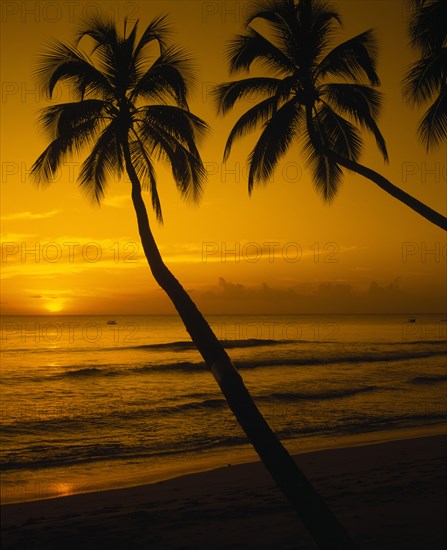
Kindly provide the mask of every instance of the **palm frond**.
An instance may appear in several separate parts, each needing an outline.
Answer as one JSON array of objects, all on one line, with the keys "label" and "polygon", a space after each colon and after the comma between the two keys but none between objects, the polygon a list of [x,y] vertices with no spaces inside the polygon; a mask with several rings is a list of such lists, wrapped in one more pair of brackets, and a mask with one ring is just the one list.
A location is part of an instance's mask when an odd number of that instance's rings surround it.
[{"label": "palm frond", "polygon": [[76,36],[76,45],[78,46],[83,37],[88,36],[94,41],[94,49],[101,48],[109,49],[115,52],[118,44],[118,35],[113,21],[102,14],[97,12],[82,19],[78,24],[78,30]]},{"label": "palm frond", "polygon": [[409,33],[411,41],[411,45],[419,49],[423,56],[446,45],[445,43],[447,31],[445,22],[447,19],[447,3],[443,0],[413,0],[410,4],[411,7],[409,15]]},{"label": "palm frond", "polygon": [[278,73],[292,73],[296,68],[294,61],[284,52],[266,38],[252,28],[248,28],[244,34],[238,36],[230,42],[227,48],[227,58],[229,65],[230,74],[234,73],[240,70],[248,71],[254,61],[258,61],[263,66]]},{"label": "palm frond", "polygon": [[284,87],[284,81],[278,78],[262,77],[253,77],[232,82],[224,83],[217,86],[213,89],[212,94],[216,102],[218,112],[224,115],[233,108],[236,102],[248,96],[253,95],[262,97],[276,95],[280,89]]},{"label": "palm frond", "polygon": [[156,174],[148,152],[145,147],[143,142],[139,137],[137,133],[135,133],[136,140],[130,142],[129,145],[132,162],[138,176],[142,184],[143,189],[148,188],[150,192],[152,206],[156,215],[156,219],[163,225],[163,217],[160,198],[158,192]]},{"label": "palm frond", "polygon": [[354,125],[339,115],[327,105],[322,104],[315,115],[318,120],[318,127],[324,136],[322,140],[329,149],[350,160],[357,161],[361,152],[363,143],[359,132]]},{"label": "palm frond", "polygon": [[290,100],[272,114],[269,120],[265,123],[263,131],[249,157],[249,170],[248,185],[249,193],[251,193],[255,183],[265,183],[271,175],[279,160],[286,152],[292,140],[296,135],[302,115],[302,111],[295,101]]},{"label": "palm frond", "polygon": [[348,114],[353,119],[373,134],[376,140],[376,144],[386,162],[388,162],[388,154],[385,141],[381,133],[375,120],[379,113],[381,105],[381,94],[376,90],[365,85],[345,83],[331,83],[322,86],[320,92],[323,97],[327,98],[332,107],[344,114]]},{"label": "palm frond", "polygon": [[328,52],[326,56],[321,60],[316,70],[315,77],[324,77],[328,75],[349,79],[355,82],[367,77],[371,85],[378,86],[380,82],[376,69],[376,62],[378,51],[377,42],[375,37],[374,30],[370,29],[344,42]]},{"label": "palm frond", "polygon": [[418,127],[418,135],[428,150],[432,147],[439,145],[447,137],[445,129],[446,110],[445,99],[445,91],[447,87],[447,26],[445,22],[447,18],[447,0],[410,0],[410,7],[409,32],[411,40],[411,45],[419,50],[420,56],[418,60],[410,65],[403,79],[403,86],[404,98],[411,104],[420,106],[431,100],[432,104],[425,113]]},{"label": "palm frond", "polygon": [[160,15],[152,20],[150,24],[146,28],[143,33],[134,50],[134,63],[137,68],[143,63],[142,58],[145,47],[155,41],[159,44],[160,53],[163,53],[168,46],[168,42],[172,34],[171,26],[170,25],[168,15]]},{"label": "palm frond", "polygon": [[194,84],[191,59],[189,55],[181,49],[176,47],[171,47],[166,49],[148,69],[145,73],[136,83],[130,96],[133,102],[140,98],[151,99],[164,102],[171,98],[181,107],[187,107],[187,96],[189,88]]},{"label": "palm frond", "polygon": [[425,144],[427,151],[436,146],[440,145],[443,141],[447,139],[447,85],[444,85],[440,93],[433,103],[426,112],[419,125],[418,131],[421,141]]},{"label": "palm frond", "polygon": [[78,35],[78,45],[83,36],[88,36],[93,40],[94,44],[93,52],[98,56],[104,73],[112,83],[118,95],[123,95],[128,89],[134,85],[137,79],[137,70],[134,61],[134,50],[138,21],[134,25],[128,36],[124,36],[127,24],[127,18],[124,22],[124,33],[122,37],[118,34],[116,26],[112,20],[106,18],[101,15],[96,14],[82,21]]},{"label": "palm frond", "polygon": [[53,180],[62,161],[68,155],[72,153],[74,149],[79,153],[81,152],[83,147],[92,143],[99,129],[99,123],[97,117],[92,117],[81,122],[71,127],[65,127],[62,133],[55,138],[38,158],[33,165],[31,169],[31,174],[37,183],[49,182]]},{"label": "palm frond", "polygon": [[382,94],[375,88],[365,85],[353,83],[329,83],[321,86],[319,91],[320,95],[331,102],[335,107],[339,108],[344,112],[348,112],[354,116],[358,121],[364,112],[375,119],[379,116],[382,105]]},{"label": "palm frond", "polygon": [[341,185],[343,173],[339,165],[329,159],[327,155],[323,152],[325,148],[331,145],[328,141],[328,137],[319,123],[317,117],[312,116],[312,131],[304,134],[301,139],[303,148],[303,152],[306,158],[306,164],[311,170],[313,183],[316,191],[321,195],[324,201],[330,203],[335,197]]},{"label": "palm frond", "polygon": [[123,169],[123,156],[117,133],[119,126],[115,120],[107,126],[100,135],[91,152],[82,164],[79,179],[80,187],[99,204],[104,195],[106,187],[110,178],[116,175],[120,176]]},{"label": "palm frond", "polygon": [[91,55],[96,55],[100,62],[100,70],[104,73],[115,89],[118,84],[120,88],[119,81],[126,77],[129,68],[126,63],[123,63],[123,53],[122,40],[118,35],[116,27],[113,21],[99,13],[83,18],[78,26],[79,28],[76,44],[78,47],[81,40],[85,37],[90,37],[94,45]]},{"label": "palm frond", "polygon": [[53,180],[60,164],[63,158],[64,151],[61,148],[59,140],[54,140],[39,156],[33,164],[31,170],[31,174],[36,184],[46,184]]},{"label": "palm frond", "polygon": [[280,32],[285,28],[289,28],[291,33],[294,26],[294,21],[296,13],[295,5],[293,0],[285,0],[281,1],[275,0],[260,0],[262,1],[252,2],[250,4],[245,23],[246,26],[250,25],[255,19],[262,19],[273,25]]},{"label": "palm frond", "polygon": [[278,105],[278,101],[276,97],[270,97],[259,103],[250,109],[241,116],[235,124],[230,133],[225,146],[223,160],[226,161],[230,154],[234,141],[239,138],[242,137],[262,123],[266,122],[272,116]]},{"label": "palm frond", "polygon": [[339,190],[342,182],[343,172],[339,165],[329,160],[327,156],[318,152],[314,148],[309,148],[309,155],[307,159],[306,164],[310,166],[312,170],[313,180],[314,186],[316,190],[322,197],[324,201],[328,203],[332,202]]},{"label": "palm frond", "polygon": [[309,68],[314,67],[321,54],[333,37],[335,28],[342,25],[341,16],[324,1],[304,0],[297,3],[296,8],[296,17],[297,25],[294,31],[296,48],[295,57],[301,67]]},{"label": "palm frond", "polygon": [[89,120],[93,120],[97,119],[98,124],[104,116],[107,104],[103,100],[91,99],[78,102],[65,103],[47,107],[42,109],[39,118],[39,122],[43,128],[49,133],[51,138],[54,139],[59,136],[63,136],[67,131],[69,132],[77,126]]},{"label": "palm frond", "polygon": [[445,84],[447,76],[447,46],[438,50],[434,51],[411,64],[403,80],[404,97],[413,104],[421,105],[430,99],[433,95],[438,93],[441,88]]},{"label": "palm frond", "polygon": [[144,144],[150,155],[165,161],[170,165],[175,182],[182,196],[195,202],[199,200],[203,190],[202,184],[206,176],[206,171],[194,142],[187,139],[169,124],[165,117],[158,117],[152,110],[140,123],[138,129],[138,136]]},{"label": "palm frond", "polygon": [[96,93],[105,98],[113,94],[113,88],[111,83],[103,73],[91,64],[90,60],[75,48],[69,46],[56,40],[54,43],[48,46],[46,50],[40,57],[38,67],[34,72],[40,82],[44,91],[48,93],[51,99],[56,85],[59,81],[67,81],[72,87],[76,96],[83,100],[85,93]]},{"label": "palm frond", "polygon": [[251,23],[257,19],[265,20],[270,28],[273,36],[279,44],[280,50],[286,51],[289,59],[294,59],[296,51],[296,44],[295,40],[298,35],[297,31],[296,10],[293,0],[284,1],[272,0],[265,0],[254,4],[246,19],[246,27],[252,24]]},{"label": "palm frond", "polygon": [[167,133],[172,136],[177,140],[192,149],[199,138],[205,135],[209,132],[209,128],[205,121],[204,121],[189,111],[176,106],[166,105],[150,105],[139,108],[136,113],[137,120],[141,121],[146,125],[150,124],[162,128]]}]

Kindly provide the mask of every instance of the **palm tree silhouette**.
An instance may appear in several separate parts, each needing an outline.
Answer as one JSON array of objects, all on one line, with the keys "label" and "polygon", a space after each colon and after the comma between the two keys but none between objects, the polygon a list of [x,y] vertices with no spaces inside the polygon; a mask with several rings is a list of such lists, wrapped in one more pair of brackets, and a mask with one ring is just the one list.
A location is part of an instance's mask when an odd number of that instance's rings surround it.
[{"label": "palm tree silhouette", "polygon": [[[154,18],[137,41],[137,23],[126,36],[126,23],[122,37],[112,22],[96,17],[84,22],[73,47],[56,40],[42,57],[37,73],[50,97],[57,83],[63,80],[70,85],[77,100],[45,108],[39,120],[52,137],[51,143],[33,164],[32,172],[37,181],[50,181],[66,155],[81,151],[85,145],[92,148],[82,165],[79,180],[81,187],[99,203],[106,189],[108,174],[127,172],[131,183],[131,193],[143,249],[154,278],[172,301],[194,343],[211,371],[236,418],[279,487],[293,505],[320,548],[334,548],[334,540],[339,548],[354,548],[346,532],[287,452],[260,413],[228,355],[187,293],[164,263],[152,234],[142,192],[142,185],[149,188],[157,220],[163,220],[153,160],[161,158],[170,164],[177,187],[182,195],[198,199],[205,173],[195,140],[208,129],[203,121],[189,111],[187,101],[188,80],[192,77],[189,58],[183,51],[169,44],[169,26],[165,17]],[[79,42],[87,37],[94,43],[89,56],[79,49]],[[159,50],[155,58],[144,55],[153,47]]]},{"label": "palm tree silhouette", "polygon": [[[381,104],[381,96],[377,89],[379,79],[376,70],[377,45],[373,30],[368,30],[329,50],[330,43],[336,26],[341,24],[340,15],[321,0],[265,0],[258,3],[247,18],[244,32],[230,42],[227,52],[230,74],[240,71],[249,72],[255,62],[271,71],[272,77],[251,77],[221,84],[213,90],[219,113],[226,114],[240,100],[252,94],[264,98],[240,117],[229,134],[224,153],[224,161],[229,157],[234,141],[262,125],[261,134],[249,157],[248,185],[250,194],[255,184],[266,182],[295,138],[301,143],[307,162],[311,166],[315,187],[327,202],[333,199],[340,185],[344,168],[362,175],[439,227],[447,230],[447,219],[390,182],[378,173],[358,162],[363,143],[358,126],[372,133],[385,161],[389,159],[385,141],[377,125],[377,119]],[[252,27],[254,22],[262,25],[262,33]]]},{"label": "palm tree silhouette", "polygon": [[447,137],[447,2],[443,0],[409,0],[411,9],[410,14],[409,32],[412,46],[420,50],[420,59],[410,65],[404,79],[404,96],[414,105],[423,105],[432,99],[432,103],[426,111],[418,126],[418,136],[428,150],[440,145]]}]

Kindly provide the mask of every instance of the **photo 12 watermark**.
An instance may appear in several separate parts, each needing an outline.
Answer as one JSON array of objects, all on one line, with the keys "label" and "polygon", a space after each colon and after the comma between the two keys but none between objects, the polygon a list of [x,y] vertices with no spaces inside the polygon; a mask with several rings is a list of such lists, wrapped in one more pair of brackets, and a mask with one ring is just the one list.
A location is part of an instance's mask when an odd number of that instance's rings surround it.
[{"label": "photo 12 watermark", "polygon": [[17,242],[1,242],[1,262],[4,264],[15,262],[22,263],[48,263],[52,264],[61,263],[69,263],[86,262],[92,264],[105,260],[111,261],[115,263],[130,263],[135,264],[139,262],[140,256],[140,246],[135,242],[115,242],[109,246],[105,246],[98,242],[92,241],[84,243],[72,241],[60,242],[55,241]]},{"label": "photo 12 watermark", "polygon": [[201,1],[201,22],[204,24],[238,24],[244,24],[250,14],[257,5],[255,2],[248,0],[228,0],[224,1]]},{"label": "photo 12 watermark", "polygon": [[436,263],[447,262],[447,244],[438,241],[434,242],[427,242],[423,241],[421,242],[407,241],[402,243],[401,250],[402,263]]},{"label": "photo 12 watermark", "polygon": [[211,323],[211,327],[216,336],[224,345],[230,343],[235,347],[240,347],[258,345],[266,345],[274,343],[286,343],[303,341],[306,342],[327,342],[337,340],[340,328],[339,324],[335,322],[311,323],[268,321],[254,322],[231,322]]},{"label": "photo 12 watermark", "polygon": [[13,502],[26,502],[66,496],[82,492],[87,492],[88,488],[77,483],[73,482],[63,482],[59,480],[51,481],[38,481],[34,482],[30,481],[10,481],[3,479],[0,484],[0,499],[2,504],[7,504]]},{"label": "photo 12 watermark", "polygon": [[[212,177],[215,179],[219,179],[221,183],[226,183],[230,182],[239,183],[249,180],[249,166],[245,163],[241,163],[237,161],[233,163],[225,162],[215,162],[205,161],[204,167],[208,177]],[[276,181],[282,181],[286,183],[297,183],[302,179],[303,171],[301,164],[291,161],[281,164],[279,164],[269,178],[268,183],[273,183]]]},{"label": "photo 12 watermark", "polygon": [[424,184],[429,183],[434,183],[438,184],[447,182],[447,163],[435,162],[430,163],[424,162],[402,162],[402,183],[411,183],[416,182]]},{"label": "photo 12 watermark", "polygon": [[140,327],[134,322],[112,320],[108,321],[91,321],[81,322],[65,320],[57,321],[42,321],[5,321],[1,323],[1,340],[4,344],[8,342],[25,343],[40,343],[49,344],[64,343],[68,344],[79,343],[96,344],[104,339],[112,344],[120,344],[124,345],[139,342]]},{"label": "photo 12 watermark", "polygon": [[92,18],[97,18],[105,14],[116,21],[122,21],[126,18],[131,22],[136,20],[139,16],[140,12],[140,2],[121,0],[109,1],[105,0],[96,2],[90,1],[67,0],[57,1],[38,1],[34,0],[12,1],[3,0],[0,4],[1,8],[1,18],[2,24],[15,23],[26,24],[54,24],[75,23],[81,19]]},{"label": "photo 12 watermark", "polygon": [[275,241],[268,241],[260,242],[252,241],[244,243],[238,242],[223,242],[207,241],[202,243],[202,263],[212,262],[210,261],[225,263],[231,262],[236,263],[246,262],[249,263],[256,263],[264,260],[273,263],[279,261],[283,261],[289,263],[297,263],[305,257],[310,258],[315,263],[337,263],[340,261],[338,256],[339,252],[339,247],[337,243],[333,242],[320,243],[316,242],[305,245],[293,241],[282,243]]},{"label": "photo 12 watermark", "polygon": [[417,341],[424,342],[443,342],[447,343],[447,322],[422,323],[415,320],[402,323],[402,342],[413,342]]}]

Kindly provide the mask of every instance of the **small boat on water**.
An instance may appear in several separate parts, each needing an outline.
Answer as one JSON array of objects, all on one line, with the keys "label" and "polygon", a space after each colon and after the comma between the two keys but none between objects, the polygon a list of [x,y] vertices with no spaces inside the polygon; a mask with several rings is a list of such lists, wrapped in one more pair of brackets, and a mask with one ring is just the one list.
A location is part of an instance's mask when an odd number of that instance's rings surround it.
[{"label": "small boat on water", "polygon": [[416,318],[409,318],[408,321],[408,323],[414,323],[416,322]]},{"label": "small boat on water", "polygon": [[117,323],[117,321],[115,320],[108,320],[107,323],[107,325],[116,325]]}]

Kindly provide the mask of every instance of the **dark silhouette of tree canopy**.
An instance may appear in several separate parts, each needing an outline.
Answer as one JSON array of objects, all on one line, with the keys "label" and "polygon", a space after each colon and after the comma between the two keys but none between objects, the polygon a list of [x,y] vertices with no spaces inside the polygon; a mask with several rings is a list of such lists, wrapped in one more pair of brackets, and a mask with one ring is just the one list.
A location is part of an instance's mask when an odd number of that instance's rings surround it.
[{"label": "dark silhouette of tree canopy", "polygon": [[[162,215],[153,160],[162,159],[170,164],[175,182],[182,196],[198,199],[205,173],[195,139],[207,129],[206,123],[189,111],[187,101],[188,82],[192,77],[188,56],[169,42],[169,27],[165,17],[153,19],[137,41],[137,24],[126,34],[120,35],[113,23],[97,17],[86,21],[79,32],[74,47],[55,41],[42,58],[37,73],[50,96],[58,82],[65,81],[74,92],[76,101],[48,107],[43,110],[40,120],[52,140],[50,144],[34,163],[32,173],[38,181],[51,181],[64,156],[81,152],[89,146],[90,152],[81,167],[79,183],[98,203],[103,198],[109,175],[127,172],[131,183],[131,193],[143,249],[154,278],[172,301],[193,341],[216,380],[231,409],[276,483],[289,500],[321,549],[342,548],[346,550],[354,547],[346,532],[287,452],[260,413],[228,355],[189,296],[164,263],[152,234],[142,192],[142,185],[149,188],[156,217],[161,221]],[[79,42],[88,39],[94,44],[90,55],[79,50]]]},{"label": "dark silhouette of tree canopy", "polygon": [[[39,121],[54,139],[36,161],[32,170],[36,177],[48,180],[53,177],[64,156],[74,151],[79,152],[85,146],[91,146],[91,152],[81,166],[80,184],[98,203],[103,198],[109,175],[120,174],[131,164],[144,186],[150,189],[152,203],[157,219],[163,221],[153,160],[162,158],[170,164],[175,182],[182,196],[196,200],[200,197],[205,171],[196,144],[197,137],[208,129],[206,123],[189,111],[187,100],[188,80],[192,79],[191,64],[186,53],[168,42],[169,28],[165,17],[159,17],[148,26],[137,43],[136,39],[137,23],[126,37],[119,37],[113,23],[94,18],[78,33],[76,47],[54,41],[42,59],[36,74],[51,97],[58,81],[67,81],[79,101],[55,105],[43,110]],[[78,49],[79,41],[90,36],[94,45],[95,63],[89,56]],[[160,53],[148,69],[146,55],[155,44],[159,43]]]},{"label": "dark silhouette of tree canopy", "polygon": [[[323,0],[265,0],[257,3],[247,18],[244,31],[230,42],[227,53],[230,74],[250,71],[254,65],[269,71],[273,76],[256,76],[220,84],[214,91],[219,113],[226,114],[242,99],[254,94],[262,99],[239,118],[230,133],[224,150],[224,159],[228,158],[235,141],[261,126],[261,133],[249,157],[248,188],[251,193],[255,184],[266,182],[281,158],[295,140],[301,144],[307,163],[311,167],[315,187],[327,202],[334,198],[341,183],[344,168],[364,176],[439,227],[447,230],[447,219],[390,182],[375,171],[359,163],[363,142],[359,129],[365,129],[373,135],[384,160],[389,161],[386,144],[377,124],[381,103],[381,95],[377,88],[380,83],[376,68],[377,44],[373,30],[368,30],[334,47],[331,45],[334,32],[341,23],[340,15]],[[257,30],[253,24],[262,26],[262,32]]]},{"label": "dark silhouette of tree canopy", "polygon": [[447,138],[447,0],[409,0],[410,8],[409,32],[411,46],[420,51],[420,58],[410,65],[404,79],[404,95],[412,105],[421,106],[431,101],[431,105],[426,111],[418,126],[418,135],[427,150],[437,147]]}]

